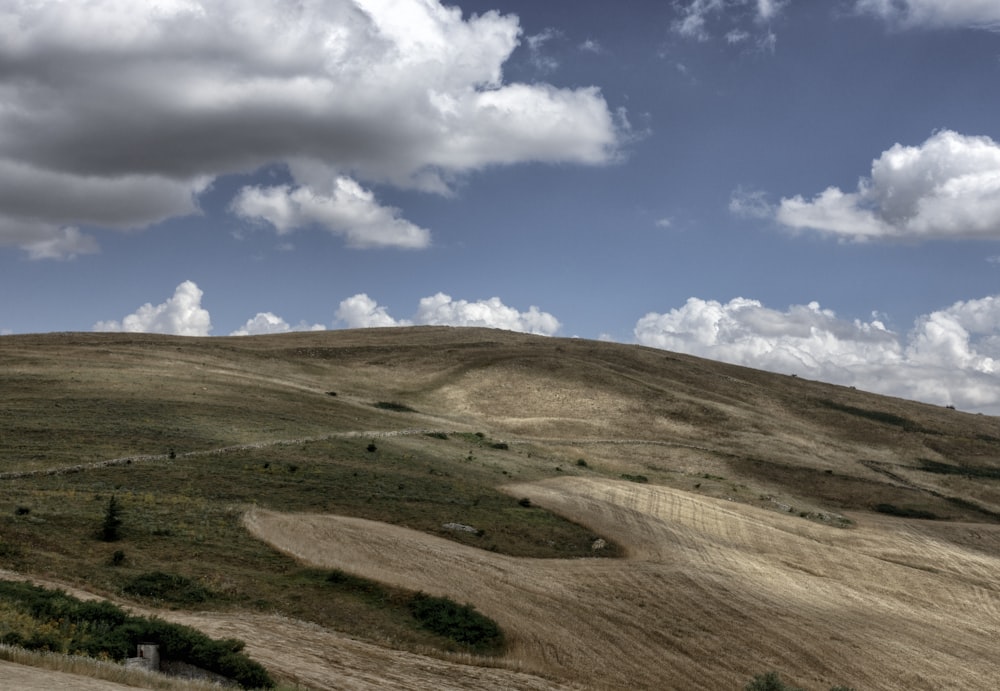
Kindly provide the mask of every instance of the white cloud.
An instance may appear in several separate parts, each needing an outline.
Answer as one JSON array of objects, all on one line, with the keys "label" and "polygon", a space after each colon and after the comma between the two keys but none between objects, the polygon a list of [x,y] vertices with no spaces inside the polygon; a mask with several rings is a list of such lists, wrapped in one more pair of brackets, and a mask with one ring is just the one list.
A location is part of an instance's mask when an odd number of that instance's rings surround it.
[{"label": "white cloud", "polygon": [[507,306],[498,297],[472,302],[464,300],[454,300],[443,292],[420,299],[417,312],[413,320],[398,320],[390,316],[386,309],[366,294],[362,293],[343,300],[336,313],[337,319],[351,328],[401,326],[417,324],[426,325],[470,326],[494,328],[543,335],[554,335],[561,325],[555,317],[532,305],[526,313]]},{"label": "white cloud", "polygon": [[962,302],[920,317],[905,337],[888,330],[880,319],[847,321],[814,303],[792,306],[783,312],[764,307],[759,301],[737,298],[725,304],[691,297],[684,306],[662,314],[650,313],[638,320],[634,332],[636,340],[642,344],[776,372],[793,374],[895,396],[1000,415],[1000,295]]},{"label": "white cloud", "polygon": [[331,194],[318,193],[308,186],[291,187],[287,185],[268,187],[244,187],[230,206],[234,212],[245,218],[266,220],[276,228],[279,234],[285,234],[299,227],[317,224],[334,234],[345,236],[348,246],[359,248],[379,247],[424,248],[430,243],[430,232],[400,217],[398,209],[379,205],[370,191],[365,189],[352,179],[342,176],[335,179]]},{"label": "white cloud", "polygon": [[[63,2],[7,2],[0,11],[0,244],[23,247],[60,238],[73,226],[137,230],[171,217],[198,212],[197,196],[217,177],[284,163],[293,171],[294,191],[305,188],[316,198],[333,197],[333,190],[294,176],[307,165],[327,167],[331,177],[367,184],[385,183],[437,192],[447,191],[457,176],[493,165],[527,162],[601,164],[614,161],[624,134],[597,88],[562,89],[546,84],[504,84],[501,70],[520,40],[518,17],[491,12],[468,17],[436,0],[333,0],[290,3],[285,0],[174,0],[154,3],[113,0],[70,0]],[[379,236],[374,244],[393,244],[401,228]],[[404,245],[412,247],[418,234],[413,226],[402,233]],[[369,229],[345,237],[373,237]]]},{"label": "white cloud", "polygon": [[979,238],[1000,239],[1000,146],[987,136],[964,136],[948,129],[936,133],[918,147],[896,144],[873,161],[871,176],[860,181],[856,192],[845,192],[835,187],[828,188],[810,201],[798,196],[782,199],[776,213],[776,220],[793,228],[809,228],[858,240],[877,238],[931,239],[936,238]]},{"label": "white cloud", "polygon": [[[672,23],[672,30],[682,36],[700,41],[707,41],[715,35],[722,35],[729,44],[741,43],[750,38],[752,28],[755,34],[758,28],[768,24],[778,16],[787,4],[786,0],[687,0],[679,5],[681,16]],[[759,48],[773,52],[776,36],[767,28],[756,41]]]},{"label": "white cloud", "polygon": [[544,335],[553,335],[560,329],[560,323],[553,315],[541,311],[535,306],[531,306],[527,312],[521,312],[511,307],[504,305],[498,297],[472,302],[464,300],[454,300],[442,292],[433,296],[421,298],[416,317],[416,323],[433,325],[472,326],[488,327]]},{"label": "white cloud", "polygon": [[388,327],[409,325],[410,322],[398,321],[390,316],[385,307],[379,306],[377,302],[364,293],[360,293],[341,301],[335,315],[337,320],[345,323],[348,328]]},{"label": "white cloud", "polygon": [[145,304],[120,321],[101,321],[94,325],[93,330],[99,331],[157,333],[187,336],[208,336],[212,328],[209,312],[200,306],[203,293],[193,281],[188,280],[178,285],[173,296],[161,304],[154,306],[150,303]]},{"label": "white cloud", "polygon": [[957,27],[991,29],[995,30],[1000,29],[1000,5],[994,0],[857,0],[856,7],[859,12],[872,14],[880,17],[893,25],[905,28],[953,28]]},{"label": "white cloud", "polygon": [[284,333],[295,331],[316,331],[325,330],[324,326],[320,324],[309,325],[303,322],[294,327],[290,325],[282,318],[270,312],[260,312],[245,323],[243,327],[232,332],[230,336],[241,336]]}]

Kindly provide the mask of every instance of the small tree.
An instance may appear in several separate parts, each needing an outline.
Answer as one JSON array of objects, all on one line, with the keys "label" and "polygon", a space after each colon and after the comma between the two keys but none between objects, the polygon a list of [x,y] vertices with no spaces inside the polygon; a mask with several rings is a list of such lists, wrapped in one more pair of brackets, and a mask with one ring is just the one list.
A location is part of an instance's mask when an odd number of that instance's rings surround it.
[{"label": "small tree", "polygon": [[116,497],[112,495],[105,510],[105,514],[100,533],[100,539],[107,542],[113,542],[121,539],[120,529],[122,524],[121,511],[121,507]]}]

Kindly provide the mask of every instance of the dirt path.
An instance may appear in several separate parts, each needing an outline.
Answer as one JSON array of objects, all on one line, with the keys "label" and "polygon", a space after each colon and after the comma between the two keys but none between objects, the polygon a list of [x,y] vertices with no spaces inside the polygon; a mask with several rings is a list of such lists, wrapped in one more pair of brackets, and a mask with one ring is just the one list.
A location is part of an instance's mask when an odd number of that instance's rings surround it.
[{"label": "dirt path", "polygon": [[341,569],[405,587],[468,602],[499,621],[512,637],[508,664],[592,688],[708,689],[739,688],[754,674],[775,668],[807,688],[828,688],[838,682],[866,689],[995,689],[1000,673],[994,658],[1000,635],[1000,559],[907,529],[905,522],[873,522],[847,532],[734,503],[710,499],[662,487],[584,478],[564,478],[509,488],[511,492],[589,526],[627,547],[628,560],[528,560],[496,555],[395,526],[344,517],[258,512],[246,518],[248,529],[276,547],[316,566]]},{"label": "dirt path", "polygon": [[47,670],[0,660],[0,688],[19,691],[134,691],[135,687],[61,672]]}]

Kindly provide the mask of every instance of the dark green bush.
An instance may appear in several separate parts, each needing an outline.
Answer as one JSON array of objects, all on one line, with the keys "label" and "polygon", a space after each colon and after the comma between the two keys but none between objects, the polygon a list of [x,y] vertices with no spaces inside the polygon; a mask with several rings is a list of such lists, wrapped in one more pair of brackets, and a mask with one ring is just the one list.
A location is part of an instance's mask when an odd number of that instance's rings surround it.
[{"label": "dark green bush", "polygon": [[434,597],[418,592],[410,600],[408,604],[410,611],[421,627],[477,651],[496,650],[502,648],[504,640],[503,634],[496,622],[478,612],[470,605],[461,605],[448,598]]},{"label": "dark green bush", "polygon": [[396,412],[417,412],[416,410],[404,404],[396,402],[380,401],[374,404],[375,407],[381,409]]}]

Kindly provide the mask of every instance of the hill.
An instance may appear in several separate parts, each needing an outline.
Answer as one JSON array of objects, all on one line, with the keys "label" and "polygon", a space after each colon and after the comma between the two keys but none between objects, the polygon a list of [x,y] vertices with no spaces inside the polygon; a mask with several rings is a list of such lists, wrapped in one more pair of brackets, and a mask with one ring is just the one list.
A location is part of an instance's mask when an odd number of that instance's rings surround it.
[{"label": "hill", "polygon": [[[207,339],[125,334],[57,334],[0,337],[0,567],[128,604],[219,636],[235,637],[278,678],[312,688],[621,688],[738,689],[755,674],[773,670],[810,691],[841,684],[863,689],[993,689],[999,676],[993,658],[1000,628],[1000,429],[992,418],[636,346],[478,329],[412,327]],[[468,603],[500,624],[507,639],[502,650],[475,650],[415,625],[405,605],[419,591]],[[110,496],[123,506],[122,540],[106,543],[94,538]]]}]

